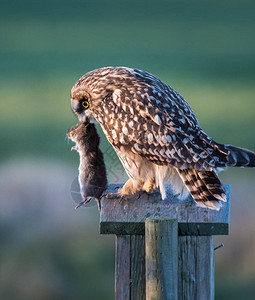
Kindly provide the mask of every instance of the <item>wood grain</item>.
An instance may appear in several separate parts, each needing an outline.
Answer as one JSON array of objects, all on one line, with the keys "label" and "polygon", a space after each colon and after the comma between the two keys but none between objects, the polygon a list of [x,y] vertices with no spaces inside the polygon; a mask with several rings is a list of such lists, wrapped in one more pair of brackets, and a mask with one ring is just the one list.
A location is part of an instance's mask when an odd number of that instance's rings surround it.
[{"label": "wood grain", "polygon": [[141,235],[136,235],[130,236],[126,235],[124,236],[116,236],[115,264],[115,300],[145,300],[145,236]]},{"label": "wood grain", "polygon": [[214,300],[214,236],[180,236],[178,243],[179,252],[178,281],[178,299],[181,300],[191,299],[202,300],[206,299],[209,300]]},{"label": "wood grain", "polygon": [[115,241],[115,300],[123,300],[130,299],[130,286],[131,282],[130,271],[130,243],[131,237],[129,236],[116,236]]},{"label": "wood grain", "polygon": [[149,219],[146,219],[145,226],[146,260],[146,300],[178,300],[178,226],[177,219],[167,218]]}]

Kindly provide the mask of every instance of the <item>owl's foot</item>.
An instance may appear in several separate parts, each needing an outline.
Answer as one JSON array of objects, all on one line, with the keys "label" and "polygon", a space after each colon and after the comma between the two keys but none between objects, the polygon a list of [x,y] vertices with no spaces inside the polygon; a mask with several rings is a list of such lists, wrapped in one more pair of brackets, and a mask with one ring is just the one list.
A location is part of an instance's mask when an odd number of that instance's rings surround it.
[{"label": "owl's foot", "polygon": [[105,195],[106,198],[111,199],[116,199],[120,201],[124,199],[125,198],[131,198],[129,197],[137,193],[139,191],[136,189],[134,189],[132,180],[130,178],[124,185],[122,188],[118,188],[118,192],[116,193],[109,193]]},{"label": "owl's foot", "polygon": [[124,185],[123,187],[118,189],[118,193],[122,195],[127,196],[133,195],[140,191],[142,186],[142,183],[139,182],[134,186],[133,182],[130,178]]},{"label": "owl's foot", "polygon": [[132,180],[130,178],[124,185],[122,188],[119,188],[117,193],[109,193],[105,195],[106,198],[111,199],[115,199],[122,200],[126,198],[131,198],[135,195],[139,196],[138,197],[137,199],[139,199],[143,193],[150,194],[154,193],[156,191],[155,186],[155,181],[151,180],[147,180],[144,184],[141,182],[136,182],[135,187]]},{"label": "owl's foot", "polygon": [[117,192],[118,193],[108,193],[104,195],[105,198],[110,199],[115,199],[120,201],[124,199],[125,197],[125,195],[123,195]]},{"label": "owl's foot", "polygon": [[147,193],[154,193],[155,191],[155,180],[153,180],[149,179],[148,181],[147,179],[142,188],[143,192],[144,191]]}]

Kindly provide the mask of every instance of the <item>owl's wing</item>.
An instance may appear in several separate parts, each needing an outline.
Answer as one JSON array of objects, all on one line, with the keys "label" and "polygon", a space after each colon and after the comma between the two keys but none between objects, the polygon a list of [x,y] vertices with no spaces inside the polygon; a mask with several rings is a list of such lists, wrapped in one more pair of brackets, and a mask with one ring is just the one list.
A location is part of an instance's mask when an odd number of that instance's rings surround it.
[{"label": "owl's wing", "polygon": [[99,120],[107,137],[114,146],[118,148],[124,147],[126,151],[131,151],[155,163],[165,165],[171,165],[181,169],[196,169],[202,171],[210,171],[218,167],[224,167],[226,162],[226,156],[228,152],[223,145],[218,144],[208,137],[202,130],[192,110],[183,98],[176,92],[166,85],[161,87],[157,84],[157,90],[146,84],[142,84],[128,89],[116,89],[107,101],[103,115]]}]

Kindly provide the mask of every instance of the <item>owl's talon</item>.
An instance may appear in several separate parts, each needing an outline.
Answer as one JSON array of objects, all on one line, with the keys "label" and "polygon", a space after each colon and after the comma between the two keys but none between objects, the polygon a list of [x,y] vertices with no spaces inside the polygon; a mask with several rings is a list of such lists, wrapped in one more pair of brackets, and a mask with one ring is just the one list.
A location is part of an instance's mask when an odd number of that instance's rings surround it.
[{"label": "owl's talon", "polygon": [[126,195],[118,193],[109,193],[105,195],[105,198],[109,199],[118,200],[120,204],[124,199],[130,198],[129,197],[129,195]]},{"label": "owl's talon", "polygon": [[125,198],[125,195],[120,195],[118,199],[117,199],[119,203],[120,205],[121,203]]},{"label": "owl's talon", "polygon": [[102,196],[108,199],[113,199],[115,194],[116,193],[106,193],[106,194]]},{"label": "owl's talon", "polygon": [[148,192],[143,190],[141,191],[140,191],[136,194],[137,196],[136,200],[138,200],[142,197],[141,196],[145,194],[145,195],[149,196],[153,193],[152,192]]},{"label": "owl's talon", "polygon": [[135,199],[138,200],[141,198],[142,193],[138,193],[137,196],[139,196]]},{"label": "owl's talon", "polygon": [[107,193],[105,196],[105,198],[110,199],[117,199],[115,200],[119,199],[117,200],[122,199],[124,199],[122,197],[124,196],[118,193]]}]

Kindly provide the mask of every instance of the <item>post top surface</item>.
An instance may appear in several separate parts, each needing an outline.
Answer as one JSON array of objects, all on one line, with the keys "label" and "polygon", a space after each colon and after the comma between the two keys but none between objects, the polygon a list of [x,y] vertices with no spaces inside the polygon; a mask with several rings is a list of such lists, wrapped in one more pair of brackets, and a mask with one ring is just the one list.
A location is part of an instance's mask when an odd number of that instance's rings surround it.
[{"label": "post top surface", "polygon": [[[220,210],[219,211],[198,207],[190,196],[185,201],[181,201],[171,192],[170,188],[167,188],[167,199],[162,201],[160,194],[156,193],[149,195],[145,193],[140,194],[140,198],[137,194],[130,198],[124,198],[123,200],[103,198],[101,200],[100,227],[100,233],[105,234],[109,233],[116,234],[144,234],[144,225],[146,218],[170,217],[178,219],[179,227],[179,234],[188,235],[201,235],[224,234],[228,234],[230,207],[230,185],[225,185],[227,196],[227,202],[223,202]],[[110,184],[107,192],[116,192],[116,187],[121,185]]]}]

